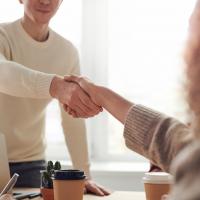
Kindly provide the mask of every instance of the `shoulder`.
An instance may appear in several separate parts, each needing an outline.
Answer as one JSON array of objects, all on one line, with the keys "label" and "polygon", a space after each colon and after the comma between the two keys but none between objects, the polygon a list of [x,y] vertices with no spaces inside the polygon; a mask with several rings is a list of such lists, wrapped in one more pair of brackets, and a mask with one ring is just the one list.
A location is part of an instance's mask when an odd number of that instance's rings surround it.
[{"label": "shoulder", "polygon": [[4,23],[2,24],[0,24],[0,44],[1,48],[3,48],[8,47],[9,43],[9,37],[8,24]]},{"label": "shoulder", "polygon": [[0,26],[0,33],[2,36],[6,36],[7,34],[7,28],[6,30],[7,24],[3,23],[1,23]]},{"label": "shoulder", "polygon": [[15,31],[14,30],[17,23],[17,21],[13,21],[15,22],[0,23],[0,36],[3,37],[7,38],[11,37],[12,34],[15,34]]},{"label": "shoulder", "polygon": [[13,22],[0,23],[0,30],[6,32],[7,32],[15,26],[18,20]]},{"label": "shoulder", "polygon": [[11,58],[12,52],[12,46],[14,42],[15,42],[18,37],[16,33],[16,31],[17,21],[13,22],[3,23],[0,24],[0,53],[3,53],[6,58],[9,59]]}]

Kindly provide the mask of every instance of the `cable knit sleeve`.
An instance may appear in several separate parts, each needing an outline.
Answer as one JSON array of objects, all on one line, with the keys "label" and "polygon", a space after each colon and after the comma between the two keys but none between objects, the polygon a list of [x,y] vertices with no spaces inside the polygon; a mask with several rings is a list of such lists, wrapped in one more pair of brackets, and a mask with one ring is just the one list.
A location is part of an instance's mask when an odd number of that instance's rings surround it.
[{"label": "cable knit sleeve", "polygon": [[158,166],[163,170],[169,172],[170,166],[173,159],[178,152],[183,147],[191,141],[191,135],[189,134],[189,130],[187,126],[175,119],[153,110],[140,105],[134,105],[129,111],[126,120],[125,124],[124,133],[125,140],[127,147],[149,159],[154,164]]},{"label": "cable knit sleeve", "polygon": [[50,98],[49,90],[50,86],[52,80],[55,75],[53,74],[48,74],[33,70],[30,69],[22,65],[17,63],[10,60],[12,55],[12,53],[9,47],[9,41],[6,37],[6,33],[1,28],[0,31],[0,92],[3,93],[14,96],[20,97],[41,98]]},{"label": "cable knit sleeve", "polygon": [[49,90],[50,86],[52,80],[55,75],[51,74],[48,74],[33,70],[27,68],[21,65],[11,61],[7,61],[1,54],[0,56],[0,92],[13,96],[21,97],[40,98],[50,98]]}]

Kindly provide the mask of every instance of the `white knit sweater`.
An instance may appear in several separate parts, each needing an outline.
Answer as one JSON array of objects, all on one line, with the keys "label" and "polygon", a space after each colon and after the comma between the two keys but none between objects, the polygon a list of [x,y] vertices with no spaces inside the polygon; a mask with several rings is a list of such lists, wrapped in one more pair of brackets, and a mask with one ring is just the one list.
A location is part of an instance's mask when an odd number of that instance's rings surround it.
[{"label": "white knit sweater", "polygon": [[[24,30],[19,20],[14,22],[0,25],[0,131],[5,135],[8,149],[8,157],[11,162],[30,161],[44,159],[45,143],[44,139],[45,127],[45,110],[47,105],[51,100],[49,92],[50,84],[55,74],[61,75],[70,74],[79,74],[79,60],[77,51],[71,43],[50,29],[48,41],[42,42],[38,42],[32,39]],[[71,155],[74,167],[84,169],[88,175],[89,167],[85,124],[83,120],[79,119],[73,119],[65,113],[61,105],[62,124],[68,148]]]}]

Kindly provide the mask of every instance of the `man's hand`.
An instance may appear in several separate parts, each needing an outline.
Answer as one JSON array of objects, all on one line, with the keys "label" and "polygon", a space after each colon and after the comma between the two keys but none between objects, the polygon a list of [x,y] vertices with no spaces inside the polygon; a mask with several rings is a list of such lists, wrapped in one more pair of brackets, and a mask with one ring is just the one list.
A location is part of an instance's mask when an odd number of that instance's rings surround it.
[{"label": "man's hand", "polygon": [[102,111],[102,108],[93,102],[91,98],[88,95],[79,85],[74,82],[68,82],[63,79],[64,78],[58,77],[54,77],[51,84],[50,89],[50,95],[53,97],[58,99],[61,104],[66,105],[64,109],[68,108],[73,112],[75,117],[82,117],[84,118],[91,117],[97,114]]},{"label": "man's hand", "polygon": [[112,193],[103,187],[99,185],[98,185],[93,181],[88,179],[88,180],[85,181],[85,193],[89,193],[94,194],[100,196],[104,196],[109,195]]},{"label": "man's hand", "polygon": [[[88,80],[87,78],[75,76],[66,76],[63,78],[67,81],[75,82],[80,85],[80,86],[90,97],[94,103],[104,108],[117,119],[122,123],[124,124],[127,116],[128,111],[134,104],[134,103],[129,101],[110,89],[102,86],[97,85]],[[69,109],[68,113],[70,114],[71,112],[72,116],[76,115],[76,113],[74,113]]]},{"label": "man's hand", "polygon": [[89,78],[79,76],[71,75],[69,76],[64,76],[64,78],[65,80],[70,82],[74,82],[80,85],[81,88],[88,94],[95,104],[99,105],[100,106],[101,106],[101,102],[100,102],[97,97],[98,95],[98,91],[97,93],[98,86],[96,85],[88,79]]},{"label": "man's hand", "polygon": [[[98,86],[91,82],[88,78],[79,76],[71,75],[70,76],[66,76],[64,77],[65,81],[73,83],[77,83],[89,96],[95,104],[101,106],[101,104],[99,100],[98,99],[98,94],[97,90]],[[68,105],[64,105],[64,108],[66,112],[76,118],[77,117],[81,117],[78,113],[69,106]]]}]

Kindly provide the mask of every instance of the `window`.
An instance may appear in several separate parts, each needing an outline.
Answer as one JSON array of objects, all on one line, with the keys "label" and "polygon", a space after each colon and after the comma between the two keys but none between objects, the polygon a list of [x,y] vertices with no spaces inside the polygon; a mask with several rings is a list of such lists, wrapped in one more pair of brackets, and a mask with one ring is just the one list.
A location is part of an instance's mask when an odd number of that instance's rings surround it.
[{"label": "window", "polygon": [[[183,120],[185,109],[182,84],[183,80],[183,64],[181,59],[181,55],[187,33],[187,28],[188,18],[194,5],[195,0],[170,0],[166,1],[160,0],[153,0],[149,1],[143,0],[64,0],[58,13],[52,21],[51,25],[55,30],[74,43],[78,48],[80,52],[82,69],[82,73],[98,83],[109,87],[134,102],[146,105]],[[123,126],[107,113],[105,112],[94,118],[87,120],[87,124],[89,136],[89,144],[92,160],[134,161],[145,161],[140,157],[127,149],[124,144],[123,135]],[[56,101],[54,101],[49,105],[47,115],[47,150],[48,158],[56,158],[55,151],[63,152],[58,159],[66,159],[64,141],[59,119],[59,113]],[[1,3],[0,12],[0,22],[11,21],[21,16],[23,11],[18,1],[6,0]]]},{"label": "window", "polygon": [[[183,99],[184,98],[182,85],[183,83],[183,64],[181,59],[181,55],[186,37],[187,33],[188,18],[190,11],[194,4],[194,1],[182,1],[176,0],[170,1],[154,0],[150,1],[142,0],[109,0],[108,7],[108,86],[134,102],[145,105],[180,119],[181,120],[186,120],[181,116],[185,116],[185,107]],[[108,142],[108,155],[129,155],[126,149],[122,143],[121,134],[122,130],[114,119],[108,116]]]},{"label": "window", "polygon": [[[180,0],[171,0],[167,1],[157,0],[148,1],[144,0],[90,0],[84,14],[83,23],[90,24],[90,27],[83,26],[83,44],[82,48],[83,62],[83,69],[87,67],[91,70],[88,74],[92,79],[99,83],[107,86],[134,102],[148,106],[184,121],[186,105],[184,101],[183,74],[183,62],[181,58],[185,40],[187,35],[188,19],[195,1]],[[122,136],[123,128],[113,117],[105,113],[91,122],[92,136],[93,157],[100,160],[138,160],[142,161],[143,159],[127,149]]]}]

